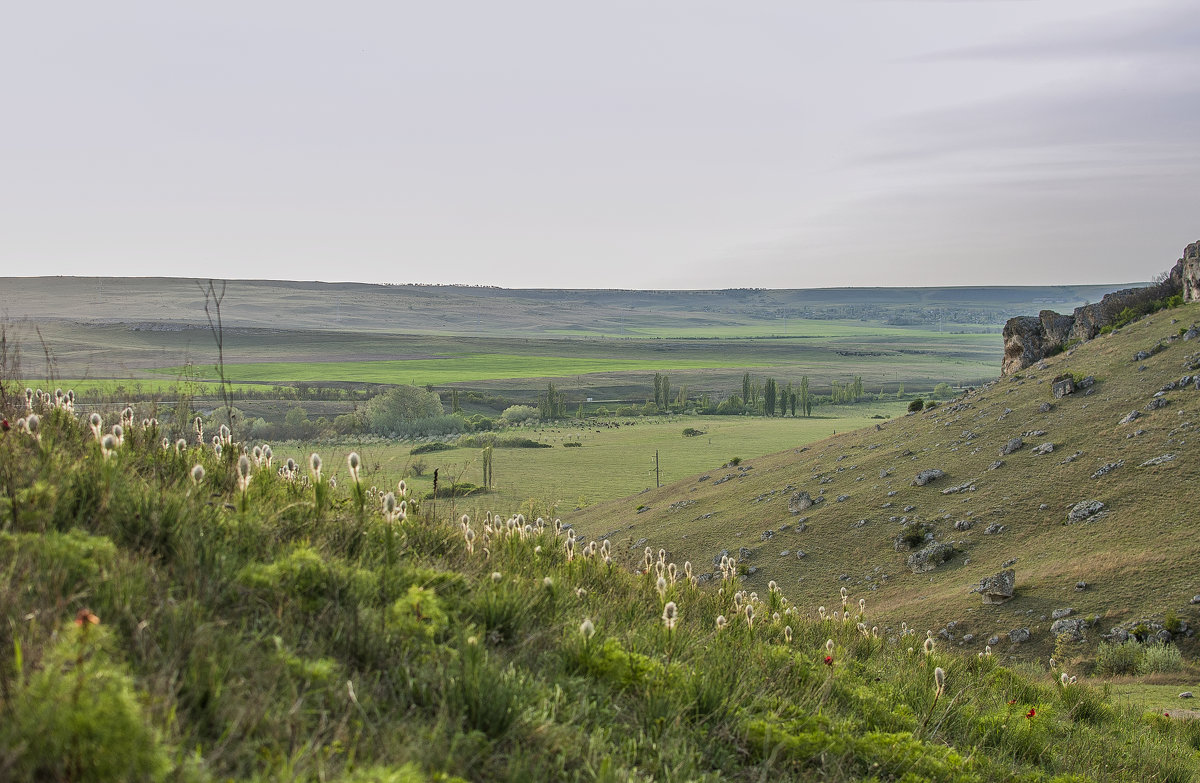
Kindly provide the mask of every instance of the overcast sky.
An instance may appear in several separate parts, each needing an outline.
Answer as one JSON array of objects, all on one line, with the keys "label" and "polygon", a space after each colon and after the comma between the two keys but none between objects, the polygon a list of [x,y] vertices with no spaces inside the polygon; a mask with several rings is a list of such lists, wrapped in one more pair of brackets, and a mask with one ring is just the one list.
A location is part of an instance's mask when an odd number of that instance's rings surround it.
[{"label": "overcast sky", "polygon": [[410,2],[104,2],[13,4],[0,27],[0,274],[135,275],[466,283],[524,287],[673,288],[1082,283],[1141,281],[1169,267],[1186,243],[1200,239],[1200,3],[1193,0],[677,0]]}]

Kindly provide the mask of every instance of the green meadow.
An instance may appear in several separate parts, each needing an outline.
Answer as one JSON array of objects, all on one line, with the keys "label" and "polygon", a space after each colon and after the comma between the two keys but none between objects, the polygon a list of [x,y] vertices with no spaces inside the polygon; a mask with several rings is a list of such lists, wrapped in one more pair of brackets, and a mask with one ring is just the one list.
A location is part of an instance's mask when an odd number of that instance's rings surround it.
[{"label": "green meadow", "polygon": [[[551,446],[547,448],[494,448],[493,455],[494,492],[457,500],[455,505],[469,512],[535,507],[539,513],[562,513],[610,498],[630,496],[656,484],[655,452],[658,456],[659,479],[664,484],[716,469],[736,456],[746,459],[799,447],[832,434],[866,426],[902,412],[905,402],[826,407],[827,415],[805,419],[728,416],[677,416],[613,420],[619,427],[600,419],[506,430]],[[482,484],[481,448],[456,448],[413,456],[413,443],[346,442],[333,446],[326,444],[277,445],[276,453],[300,459],[318,450],[333,471],[346,475],[346,455],[354,449],[364,457],[366,483],[392,488],[401,477],[422,493],[431,490],[433,469],[439,469],[439,480]],[[703,432],[700,436],[683,436],[686,427]],[[422,475],[413,474],[418,465]]]},{"label": "green meadow", "polygon": [[[564,377],[595,373],[644,372],[722,367],[760,367],[764,362],[751,359],[728,365],[716,365],[711,360],[668,357],[658,360],[568,356],[534,356],[482,353],[465,353],[441,357],[403,360],[233,363],[225,366],[226,377],[234,381],[282,382],[295,381],[318,382],[353,382],[386,384],[439,385],[487,380]],[[170,367],[158,371],[173,375],[184,373],[188,368]],[[195,372],[204,372],[213,368],[194,367]]]}]

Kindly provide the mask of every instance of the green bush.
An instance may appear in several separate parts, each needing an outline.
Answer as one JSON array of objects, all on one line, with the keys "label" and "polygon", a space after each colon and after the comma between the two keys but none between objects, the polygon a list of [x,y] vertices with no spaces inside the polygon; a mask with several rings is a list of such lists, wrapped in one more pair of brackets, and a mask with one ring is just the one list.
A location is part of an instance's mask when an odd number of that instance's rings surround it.
[{"label": "green bush", "polygon": [[170,756],[158,730],[150,723],[129,675],[108,657],[108,629],[83,619],[76,625],[67,625],[60,633],[56,642],[47,650],[39,668],[32,673],[22,672],[0,726],[0,765],[6,781],[163,781],[172,768]]},{"label": "green bush", "polygon": [[1146,674],[1179,672],[1183,669],[1183,663],[1182,654],[1178,647],[1169,643],[1157,643],[1145,646],[1141,672]]},{"label": "green bush", "polygon": [[682,433],[684,437],[694,437],[704,435],[706,431],[703,431],[690,427],[684,429]]},{"label": "green bush", "polygon": [[1095,669],[1098,674],[1107,675],[1132,675],[1141,673],[1145,651],[1141,644],[1134,640],[1130,640],[1123,643],[1113,644],[1106,642],[1101,642],[1097,649]]},{"label": "green bush", "polygon": [[506,422],[511,424],[520,423],[539,419],[539,412],[537,408],[526,405],[513,405],[504,410],[500,417]]},{"label": "green bush", "polygon": [[924,400],[920,398],[916,398],[910,402],[907,408],[908,412],[912,413],[921,411],[925,406]]}]

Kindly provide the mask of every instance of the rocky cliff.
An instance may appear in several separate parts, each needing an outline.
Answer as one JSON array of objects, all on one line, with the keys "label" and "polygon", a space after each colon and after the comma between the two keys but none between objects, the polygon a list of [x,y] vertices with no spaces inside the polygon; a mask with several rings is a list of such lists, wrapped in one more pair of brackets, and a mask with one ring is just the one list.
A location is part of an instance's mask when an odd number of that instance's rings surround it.
[{"label": "rocky cliff", "polygon": [[1120,314],[1127,309],[1148,311],[1154,302],[1182,293],[1185,302],[1200,301],[1200,240],[1189,245],[1164,280],[1151,286],[1121,290],[1105,295],[1100,302],[1086,305],[1075,309],[1073,315],[1063,315],[1046,309],[1037,316],[1025,316],[1009,319],[1003,331],[1005,349],[1002,364],[1002,374],[1007,375],[1025,368],[1064,347],[1071,340],[1089,340],[1095,337],[1104,326],[1114,323]]}]

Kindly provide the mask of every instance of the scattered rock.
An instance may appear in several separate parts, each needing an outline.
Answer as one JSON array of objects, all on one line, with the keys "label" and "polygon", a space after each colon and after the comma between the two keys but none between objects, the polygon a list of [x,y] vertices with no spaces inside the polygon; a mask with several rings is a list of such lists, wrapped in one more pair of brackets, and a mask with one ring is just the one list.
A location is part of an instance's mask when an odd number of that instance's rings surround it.
[{"label": "scattered rock", "polygon": [[972,492],[976,490],[973,482],[966,482],[964,484],[942,490],[941,494],[945,495],[956,494],[964,492]]},{"label": "scattered rock", "polygon": [[1078,383],[1077,386],[1078,389],[1088,389],[1094,385],[1095,381],[1094,376],[1087,376]]},{"label": "scattered rock", "polygon": [[998,645],[1000,641],[1000,637],[997,635],[992,635],[987,641],[988,646],[994,646]]},{"label": "scattered rock", "polygon": [[1040,413],[1048,413],[1052,411],[1053,407],[1051,403],[1047,402],[1043,402],[1038,409]]},{"label": "scattered rock", "polygon": [[1193,604],[1200,604],[1200,595],[1196,595],[1191,599],[1190,603]]},{"label": "scattered rock", "polygon": [[922,549],[909,555],[907,563],[913,573],[921,573],[934,570],[937,566],[946,561],[953,555],[954,549],[951,545],[935,541],[930,543]]},{"label": "scattered rock", "polygon": [[1125,424],[1130,423],[1136,419],[1141,417],[1141,412],[1137,410],[1133,410],[1119,421],[1120,424]]},{"label": "scattered rock", "polygon": [[1031,634],[1029,628],[1018,628],[1010,631],[1008,634],[1009,641],[1013,644],[1020,644],[1026,642],[1030,639]]},{"label": "scattered rock", "polygon": [[1088,582],[1081,580],[1075,584],[1075,591],[1085,591],[1088,587]]},{"label": "scattered rock", "polygon": [[1052,382],[1052,393],[1056,399],[1060,399],[1075,392],[1075,384],[1071,375],[1067,374],[1056,377]]},{"label": "scattered rock", "polygon": [[984,535],[994,535],[1003,532],[1007,527],[998,523],[991,523],[984,531]]},{"label": "scattered rock", "polygon": [[841,503],[850,498],[849,494],[838,495],[835,499],[835,502]]},{"label": "scattered rock", "polygon": [[1106,507],[1102,502],[1095,500],[1086,500],[1078,502],[1068,513],[1068,522],[1077,522],[1087,520],[1093,517]]},{"label": "scattered rock", "polygon": [[767,530],[762,532],[760,536],[760,540],[769,540],[775,536],[775,532],[772,530]]},{"label": "scattered rock", "polygon": [[1020,437],[1014,437],[1007,442],[999,451],[999,456],[1006,456],[1015,452],[1024,446],[1024,440]]},{"label": "scattered rock", "polygon": [[919,472],[912,482],[912,486],[925,486],[930,482],[944,477],[945,473],[941,470],[937,469],[927,469]]},{"label": "scattered rock", "polygon": [[814,498],[806,491],[797,491],[789,498],[788,505],[789,511],[793,514],[798,514],[814,506],[823,501],[823,497]]},{"label": "scattered rock", "polygon": [[785,557],[789,556],[791,552],[789,551],[791,550],[784,550],[780,552],[780,557]]},{"label": "scattered rock", "polygon": [[1074,612],[1074,608],[1062,608],[1053,610],[1050,617],[1054,620],[1061,619],[1070,616]]},{"label": "scattered rock", "polygon": [[1051,442],[1045,442],[1033,449],[1032,453],[1035,455],[1042,455],[1054,452],[1054,444]]},{"label": "scattered rock", "polygon": [[954,527],[956,530],[963,531],[969,530],[972,527],[973,523],[971,520],[967,520],[959,520],[955,522]]},{"label": "scattered rock", "polygon": [[1011,569],[1006,569],[997,574],[986,578],[972,591],[981,593],[983,604],[1000,604],[1009,600],[1013,597],[1015,585],[1015,571]]},{"label": "scattered rock", "polygon": [[1196,325],[1192,324],[1184,334],[1182,338],[1186,341],[1189,341],[1198,337],[1200,337],[1200,331],[1198,331]]},{"label": "scattered rock", "polygon": [[740,560],[746,560],[753,556],[753,551],[745,547],[741,547],[739,550],[738,556]]},{"label": "scattered rock", "polygon": [[1084,637],[1083,631],[1087,624],[1085,620],[1078,618],[1071,619],[1061,619],[1057,620],[1051,624],[1050,630],[1056,637],[1063,634],[1069,635],[1073,641],[1081,641]]},{"label": "scattered rock", "polygon": [[1145,409],[1147,412],[1159,409],[1166,406],[1170,402],[1164,397],[1156,397],[1148,403]]},{"label": "scattered rock", "polygon": [[1004,460],[997,460],[990,464],[987,469],[989,471],[998,469],[1002,467],[1006,464]]},{"label": "scattered rock", "polygon": [[[719,553],[713,557],[712,561],[714,565],[719,565],[723,557],[729,557],[729,549],[724,549]],[[639,544],[644,542],[644,538]]]},{"label": "scattered rock", "polygon": [[1193,698],[1193,693],[1190,691],[1185,691],[1178,694],[1178,698],[1185,699],[1189,699]]},{"label": "scattered rock", "polygon": [[1118,460],[1117,462],[1109,463],[1104,465],[1091,474],[1091,478],[1096,479],[1101,478],[1117,468],[1123,467],[1124,463],[1124,460]]},{"label": "scattered rock", "polygon": [[1172,454],[1165,454],[1154,458],[1152,458],[1140,464],[1139,467],[1147,467],[1161,465],[1174,460],[1176,455]]}]

